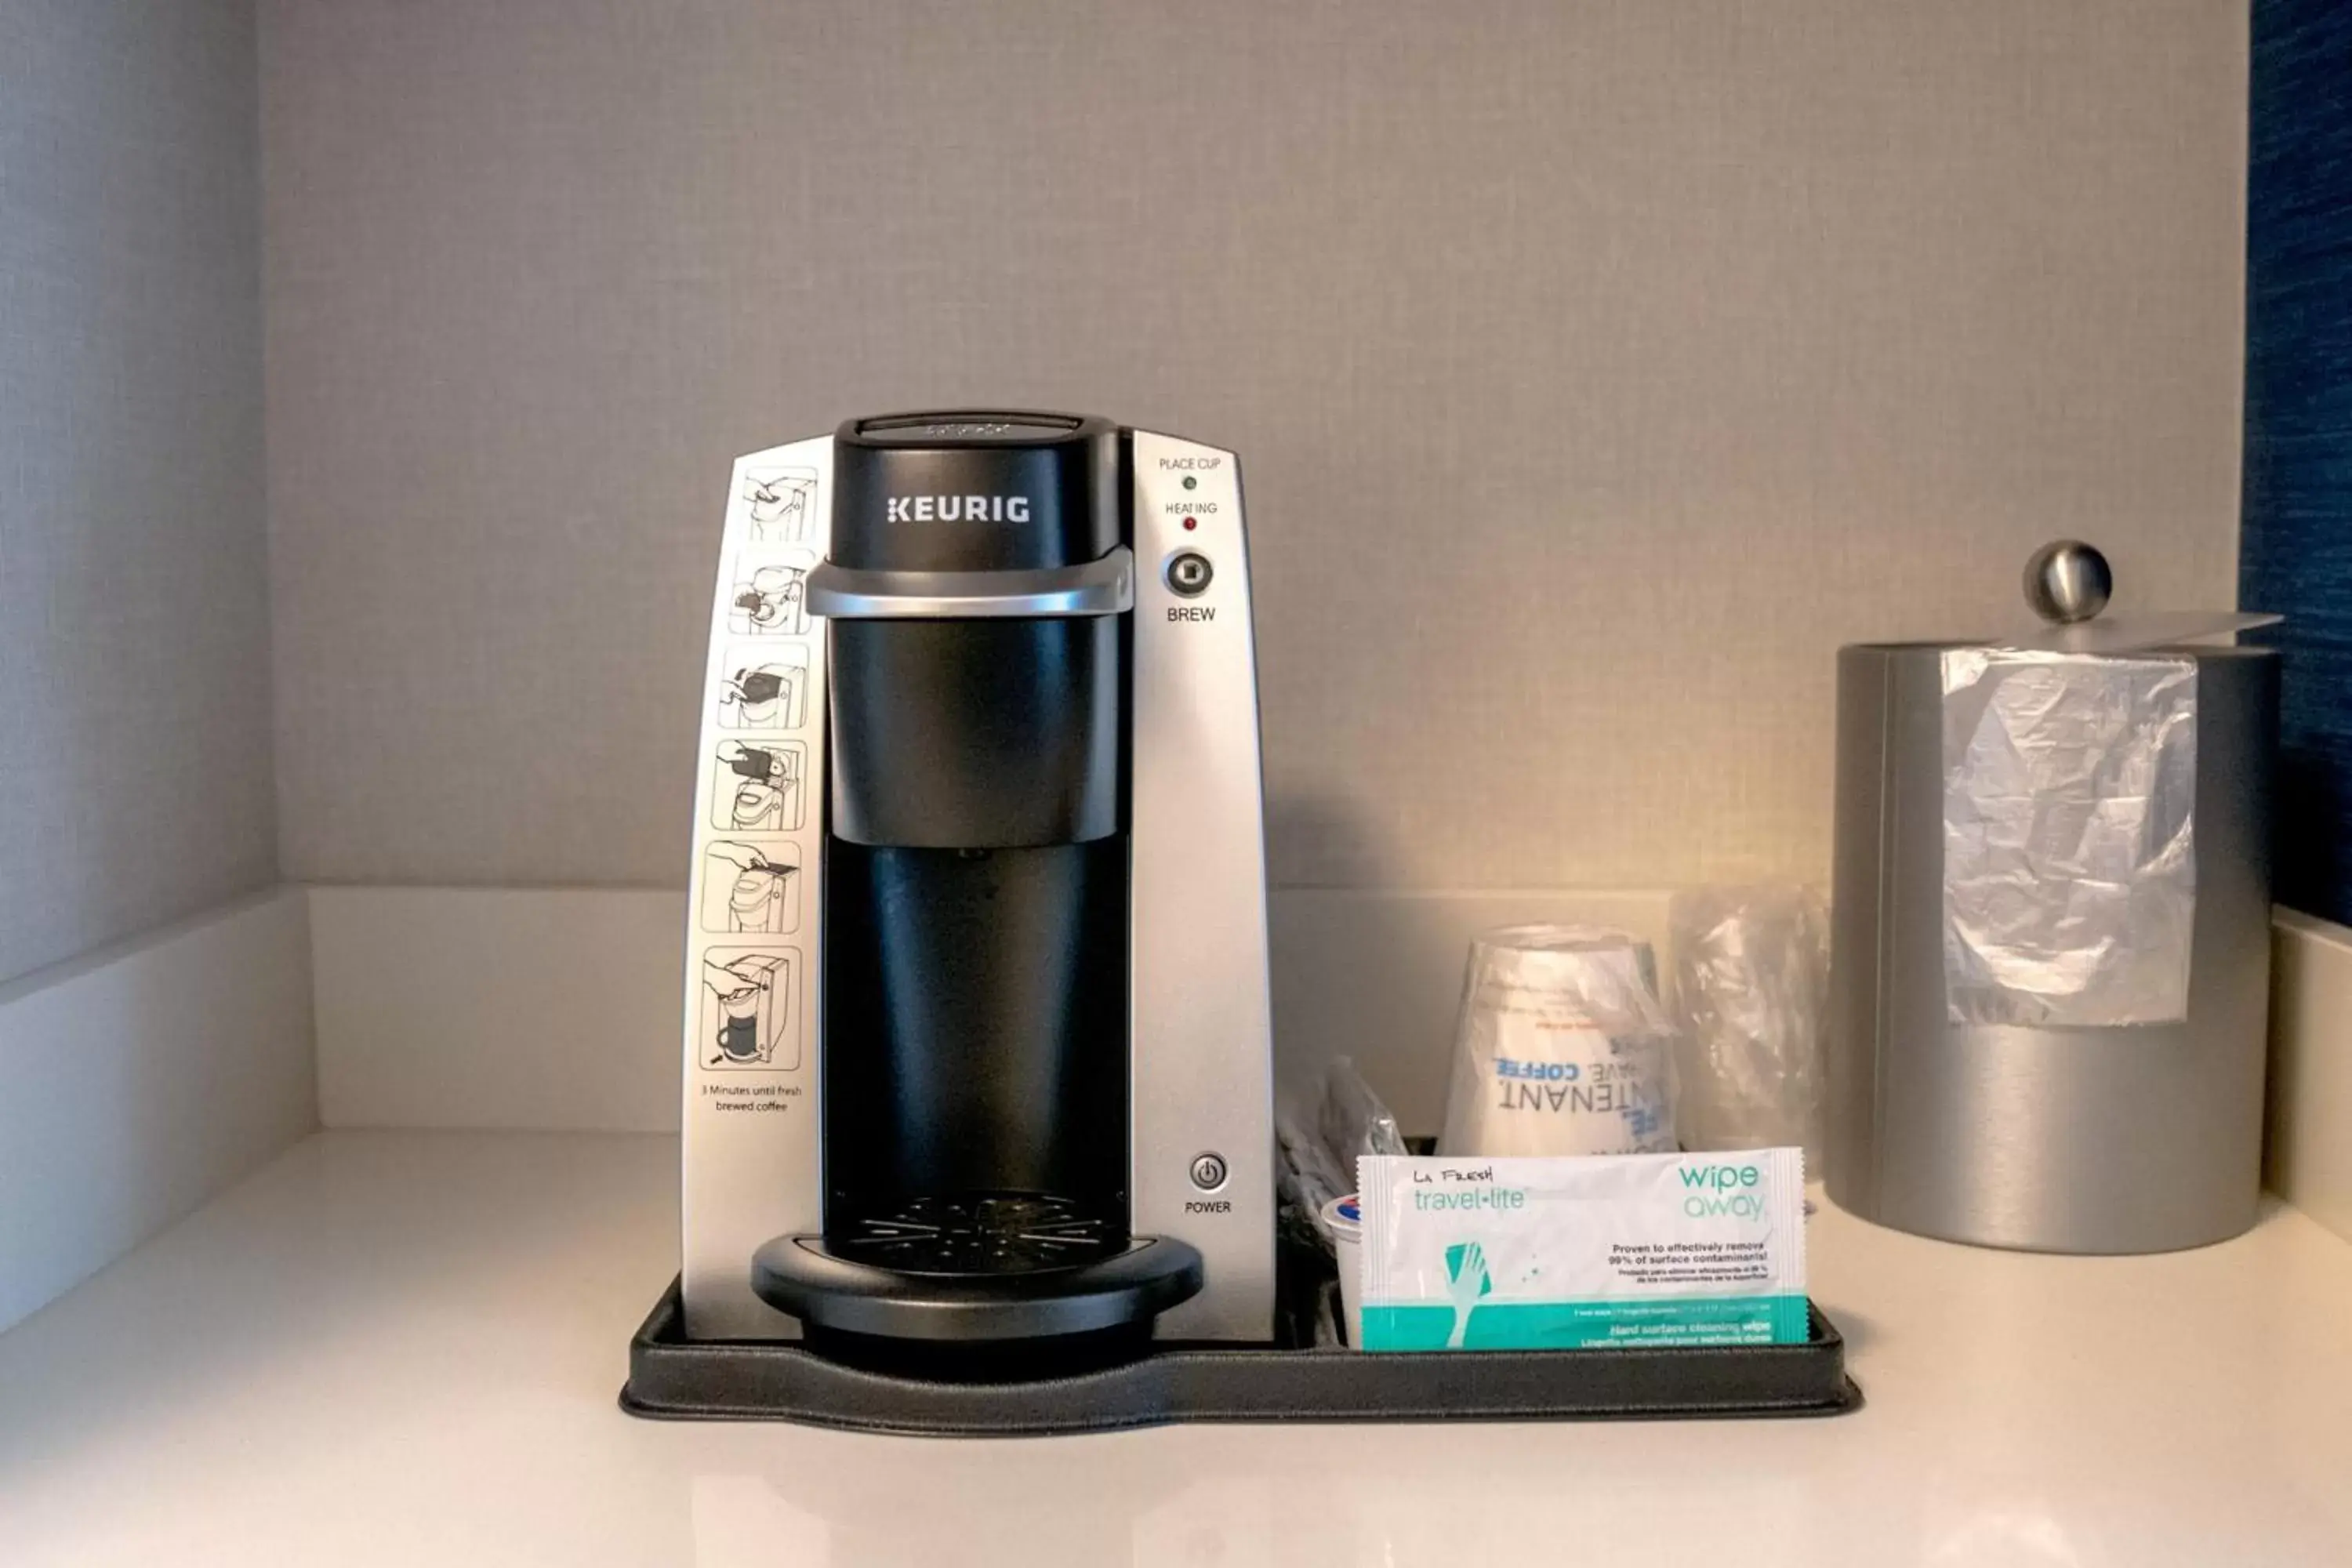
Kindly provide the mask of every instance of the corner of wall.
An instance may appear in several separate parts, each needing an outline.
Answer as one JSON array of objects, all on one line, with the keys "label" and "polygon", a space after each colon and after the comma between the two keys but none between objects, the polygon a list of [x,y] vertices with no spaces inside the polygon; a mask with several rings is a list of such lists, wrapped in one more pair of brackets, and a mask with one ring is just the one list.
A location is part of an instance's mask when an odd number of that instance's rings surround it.
[{"label": "corner of wall", "polygon": [[2283,908],[2274,916],[2271,1047],[2264,1184],[2346,1240],[2352,1241],[2352,929]]},{"label": "corner of wall", "polygon": [[308,915],[301,889],[281,887],[0,986],[0,1192],[17,1195],[0,1206],[0,1331],[12,1325],[243,1178],[318,1127]]}]

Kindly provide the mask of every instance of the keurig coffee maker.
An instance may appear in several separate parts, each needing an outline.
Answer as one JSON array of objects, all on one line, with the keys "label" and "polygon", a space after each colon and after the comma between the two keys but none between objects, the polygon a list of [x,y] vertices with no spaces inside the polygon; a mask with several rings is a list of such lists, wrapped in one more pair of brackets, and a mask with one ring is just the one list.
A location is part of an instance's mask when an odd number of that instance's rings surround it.
[{"label": "keurig coffee maker", "polygon": [[1275,1283],[1269,1016],[1259,739],[1249,581],[1238,467],[1231,453],[1084,416],[958,411],[853,420],[831,435],[743,457],[733,468],[703,697],[685,1023],[682,1315],[689,1339],[818,1339],[851,1347],[1048,1346],[1118,1337],[1260,1342],[1272,1335]]}]

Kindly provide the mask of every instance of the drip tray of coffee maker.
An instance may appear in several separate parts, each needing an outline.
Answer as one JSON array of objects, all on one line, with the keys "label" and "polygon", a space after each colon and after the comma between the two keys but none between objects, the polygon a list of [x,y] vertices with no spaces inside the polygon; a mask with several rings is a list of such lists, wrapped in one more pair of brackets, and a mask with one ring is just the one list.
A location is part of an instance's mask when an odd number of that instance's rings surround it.
[{"label": "drip tray of coffee maker", "polygon": [[882,1215],[859,1217],[836,1235],[778,1237],[759,1249],[752,1261],[753,1289],[770,1304],[798,1318],[814,1332],[952,1346],[1113,1336],[1125,1330],[1147,1336],[1152,1318],[1200,1291],[1202,1258],[1184,1241],[1131,1237],[1067,1199],[1040,1194],[984,1194],[916,1199]]},{"label": "drip tray of coffee maker", "polygon": [[685,1338],[677,1287],[672,1285],[633,1339],[623,1409],[651,1419],[780,1420],[845,1429],[934,1436],[1017,1436],[1114,1430],[1182,1422],[1524,1420],[1832,1415],[1859,1407],[1863,1395],[1846,1373],[1843,1339],[1816,1307],[1805,1344],[1703,1347],[1633,1345],[1570,1350],[1366,1354],[1317,1342],[1317,1321],[1328,1324],[1338,1307],[1330,1262],[1310,1248],[1284,1247],[1280,1258],[1282,1307],[1274,1342],[1259,1345],[1149,1341],[1142,1325],[1026,1342],[894,1341],[813,1328],[803,1342],[695,1342]]},{"label": "drip tray of coffee maker", "polygon": [[1127,1251],[1129,1240],[1103,1218],[1089,1215],[1075,1201],[1049,1194],[1015,1193],[915,1199],[885,1215],[862,1217],[831,1245],[832,1253],[846,1261],[914,1274],[935,1275],[1009,1274],[1093,1264]]}]

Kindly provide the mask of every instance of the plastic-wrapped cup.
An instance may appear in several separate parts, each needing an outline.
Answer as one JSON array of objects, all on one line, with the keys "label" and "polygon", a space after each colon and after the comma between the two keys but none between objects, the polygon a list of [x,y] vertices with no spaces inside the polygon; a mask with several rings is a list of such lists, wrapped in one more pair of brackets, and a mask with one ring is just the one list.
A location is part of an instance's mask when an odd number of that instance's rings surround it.
[{"label": "plastic-wrapped cup", "polygon": [[1328,1201],[1321,1209],[1322,1225],[1334,1242],[1345,1328],[1349,1349],[1361,1349],[1360,1300],[1361,1217],[1358,1196],[1352,1194]]},{"label": "plastic-wrapped cup", "polygon": [[1576,926],[1528,925],[1486,931],[1472,945],[1457,1032],[1442,1153],[1457,1156],[1589,1155],[1673,1152],[1675,1148],[1673,1111],[1673,1027],[1657,998],[1654,963],[1648,944],[1621,931]]}]

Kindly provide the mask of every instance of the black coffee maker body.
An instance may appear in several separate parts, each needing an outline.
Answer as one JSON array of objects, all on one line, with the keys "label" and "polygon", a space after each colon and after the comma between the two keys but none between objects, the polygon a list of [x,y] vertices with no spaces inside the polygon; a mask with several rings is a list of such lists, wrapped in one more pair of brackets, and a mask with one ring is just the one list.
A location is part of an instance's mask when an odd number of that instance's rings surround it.
[{"label": "black coffee maker body", "polygon": [[848,1344],[1034,1345],[1105,1337],[1266,1340],[1274,1292],[1270,1040],[1255,659],[1239,477],[1232,454],[1077,416],[957,412],[879,417],[739,461],[730,495],[705,708],[687,1019],[684,1313],[694,1338],[824,1338]]}]

